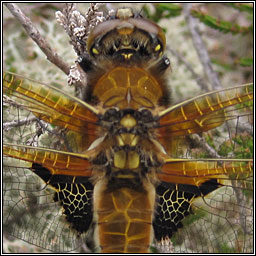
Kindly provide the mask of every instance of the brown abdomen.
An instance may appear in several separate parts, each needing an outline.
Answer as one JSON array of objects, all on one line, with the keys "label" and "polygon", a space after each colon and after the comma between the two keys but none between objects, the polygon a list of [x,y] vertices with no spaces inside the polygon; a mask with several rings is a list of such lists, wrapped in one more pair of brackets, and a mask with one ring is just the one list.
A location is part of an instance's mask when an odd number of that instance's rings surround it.
[{"label": "brown abdomen", "polygon": [[106,186],[107,182],[104,180],[97,183],[94,190],[94,206],[97,226],[95,231],[96,241],[97,241],[102,253],[145,253],[149,252],[149,246],[151,242],[152,234],[152,217],[154,208],[155,188],[148,182],[140,192],[127,187],[116,189],[113,191],[107,191]]}]

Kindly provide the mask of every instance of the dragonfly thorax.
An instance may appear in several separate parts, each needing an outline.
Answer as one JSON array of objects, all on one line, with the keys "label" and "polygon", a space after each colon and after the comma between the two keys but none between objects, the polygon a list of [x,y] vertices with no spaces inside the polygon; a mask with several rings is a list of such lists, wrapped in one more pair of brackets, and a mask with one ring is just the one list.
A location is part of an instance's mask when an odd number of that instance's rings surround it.
[{"label": "dragonfly thorax", "polygon": [[106,175],[117,178],[126,178],[137,179],[137,173],[141,177],[145,176],[151,169],[153,167],[159,166],[156,153],[162,150],[160,149],[156,149],[156,144],[154,138],[153,128],[157,125],[157,123],[150,110],[146,109],[137,110],[129,109],[120,110],[116,108],[110,108],[105,113],[101,119],[100,124],[103,128],[106,135],[102,143],[100,153],[93,162],[103,164],[99,160],[104,158],[108,167],[106,170]]}]

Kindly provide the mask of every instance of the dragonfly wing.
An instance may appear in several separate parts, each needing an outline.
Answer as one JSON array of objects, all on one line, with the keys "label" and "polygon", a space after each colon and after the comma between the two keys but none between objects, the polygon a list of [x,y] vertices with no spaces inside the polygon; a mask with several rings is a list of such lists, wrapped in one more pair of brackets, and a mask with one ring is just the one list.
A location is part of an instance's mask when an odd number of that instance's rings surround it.
[{"label": "dragonfly wing", "polygon": [[[234,132],[237,132],[237,129],[242,128],[238,125],[244,126],[246,122],[251,128],[252,124],[252,104],[253,96],[252,85],[244,85],[233,88],[207,93],[171,107],[160,113],[159,118],[158,137],[162,144],[170,155],[173,155],[179,146],[184,144],[188,138],[184,139],[184,136],[190,135],[196,133],[206,132],[215,128],[222,126],[225,131],[221,130],[220,133],[223,133],[232,127],[234,127]],[[246,129],[247,132],[250,129]]]},{"label": "dragonfly wing", "polygon": [[159,124],[160,130],[166,127],[169,129],[167,134],[176,135],[187,135],[210,130],[221,125],[224,121],[232,119],[236,117],[233,114],[235,110],[231,107],[248,102],[252,102],[253,98],[252,84],[249,84],[208,93],[196,97],[171,107],[159,113]]},{"label": "dragonfly wing", "polygon": [[[225,160],[208,160],[194,161],[190,159],[179,160],[169,159],[157,175],[161,181],[156,190],[158,198],[155,218],[153,224],[156,240],[161,241],[167,237],[171,238],[180,239],[180,233],[187,237],[192,236],[191,232],[196,228],[198,229],[198,224],[194,226],[195,221],[202,222],[201,227],[209,226],[209,230],[213,230],[217,226],[219,222],[223,223],[223,232],[218,231],[214,234],[223,234],[219,237],[213,238],[220,243],[227,240],[234,243],[235,239],[229,236],[224,230],[227,232],[231,230],[241,228],[241,223],[231,223],[230,220],[237,221],[238,216],[242,219],[246,219],[248,227],[248,233],[251,228],[250,219],[252,215],[251,198],[252,198],[253,178],[252,160]],[[248,201],[248,205],[243,205],[239,200]],[[231,210],[233,213],[233,217],[229,216]],[[208,236],[207,231],[203,235]]]},{"label": "dragonfly wing", "polygon": [[215,178],[204,183],[199,187],[194,186],[190,185],[182,185],[166,183],[162,182],[157,186],[156,191],[158,198],[156,212],[153,224],[154,231],[157,241],[160,241],[168,237],[170,238],[177,232],[178,228],[182,228],[183,226],[182,222],[185,217],[191,213],[192,204],[194,199],[200,196],[204,196],[220,187]]},{"label": "dragonfly wing", "polygon": [[[253,172],[252,163],[252,159],[200,159],[196,160],[190,159],[178,159],[176,160],[171,158],[165,160],[165,163],[162,168],[157,174],[159,180],[173,184],[185,184],[194,186],[199,187],[206,182],[213,179],[217,179],[218,183],[224,185],[228,185],[226,183],[230,177],[234,179],[234,175],[238,180],[246,180],[251,178]],[[250,182],[244,188],[252,189]]]},{"label": "dragonfly wing", "polygon": [[[92,204],[93,185],[90,180],[91,170],[90,164],[86,156],[82,157],[77,157],[68,152],[64,152],[48,149],[20,145],[4,144],[3,151],[5,156],[4,161],[5,174],[4,178],[5,182],[5,211],[9,213],[5,215],[5,222],[9,233],[19,238],[24,239],[33,244],[55,251],[69,251],[78,247],[79,240],[77,236],[83,237],[87,232],[92,224],[93,215]],[[40,239],[36,239],[35,236],[30,235],[26,237],[31,232],[35,230],[42,233]],[[19,215],[22,221],[14,221]],[[35,181],[37,177],[44,181]],[[18,230],[27,230],[26,234]],[[16,165],[15,158],[20,160]],[[18,195],[13,194],[14,189]],[[67,244],[62,242],[68,240]],[[48,241],[47,245],[43,244]],[[58,222],[55,218],[59,218]],[[37,175],[32,175],[32,172]]]},{"label": "dragonfly wing", "polygon": [[3,155],[29,162],[32,163],[29,165],[37,164],[41,165],[46,168],[50,171],[52,175],[58,175],[79,176],[90,177],[91,175],[90,163],[87,155],[80,154],[80,157],[77,157],[78,154],[73,153],[69,152],[59,151],[50,149],[35,147],[23,145],[18,145],[5,143],[3,149]]},{"label": "dragonfly wing", "polygon": [[48,123],[80,133],[86,133],[95,130],[95,126],[98,119],[98,110],[77,98],[70,95],[52,86],[37,82],[23,77],[9,72],[5,72],[3,80],[3,90],[5,94],[11,96],[15,101],[20,103],[22,107],[34,113],[34,115]]}]

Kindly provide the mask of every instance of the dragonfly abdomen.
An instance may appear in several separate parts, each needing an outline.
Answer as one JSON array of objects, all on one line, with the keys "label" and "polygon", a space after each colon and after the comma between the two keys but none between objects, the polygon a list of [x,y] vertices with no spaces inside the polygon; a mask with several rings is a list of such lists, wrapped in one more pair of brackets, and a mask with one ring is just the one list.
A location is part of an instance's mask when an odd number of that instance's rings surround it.
[{"label": "dragonfly abdomen", "polygon": [[109,184],[109,180],[104,179],[95,184],[94,195],[94,209],[96,226],[95,233],[95,241],[97,241],[102,253],[114,252],[117,253],[145,253],[149,252],[149,246],[153,237],[152,222],[154,208],[155,188],[149,181],[143,181],[143,189],[137,189],[136,185],[129,187],[134,182],[131,180],[125,180],[117,179],[113,182],[120,183],[126,182],[127,186],[123,186],[113,190],[108,188],[116,184]]}]

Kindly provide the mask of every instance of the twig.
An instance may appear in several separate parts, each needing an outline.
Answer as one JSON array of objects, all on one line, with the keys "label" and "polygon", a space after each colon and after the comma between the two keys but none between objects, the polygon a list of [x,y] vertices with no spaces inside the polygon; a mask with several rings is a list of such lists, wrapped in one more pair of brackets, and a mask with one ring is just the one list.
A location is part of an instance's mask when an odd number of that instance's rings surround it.
[{"label": "twig", "polygon": [[39,137],[43,134],[44,134],[45,131],[47,127],[47,123],[46,126],[42,121],[38,119],[38,121],[39,122],[35,123],[36,127],[36,130],[33,136],[28,140],[26,142],[27,145],[36,146],[38,146],[39,141]]},{"label": "twig", "polygon": [[[58,23],[62,26],[67,34],[70,38],[70,43],[73,47],[78,57],[84,56],[88,54],[87,49],[87,41],[91,30],[100,23],[106,20],[106,16],[105,18],[102,12],[97,11],[102,4],[98,3],[91,3],[89,8],[85,14],[85,15],[81,14],[76,8],[76,5],[73,3],[66,3],[64,9],[56,12],[56,19]],[[75,65],[71,65],[70,72],[68,78],[68,84],[71,85],[76,84],[76,86],[87,85],[86,73],[82,69],[76,61]]]},{"label": "twig", "polygon": [[194,46],[196,50],[200,60],[202,64],[206,75],[211,85],[213,90],[217,90],[223,88],[218,77],[218,75],[213,69],[208,52],[205,46],[198,30],[198,21],[190,14],[190,10],[192,5],[191,3],[184,3],[184,11],[187,23],[189,27],[191,34]]},{"label": "twig", "polygon": [[204,137],[201,137],[197,134],[192,134],[194,135],[190,135],[190,139],[194,140],[192,141],[194,142],[208,153],[211,157],[216,158],[221,158],[221,157],[213,147],[212,147],[206,142]]},{"label": "twig", "polygon": [[8,122],[3,123],[3,130],[7,130],[7,129],[20,126],[28,124],[32,122],[34,122],[38,120],[38,118],[36,117],[29,117],[31,118],[27,118],[23,120]]},{"label": "twig", "polygon": [[47,57],[47,59],[59,68],[66,74],[68,75],[69,73],[69,65],[64,62],[60,56],[55,52],[53,50],[46,40],[42,37],[37,29],[33,24],[30,19],[26,16],[16,4],[6,3],[5,4],[5,5],[9,10],[18,20],[24,28],[30,37],[31,37],[44,53]]},{"label": "twig", "polygon": [[238,125],[238,126],[237,128],[240,133],[246,132],[250,135],[253,136],[253,131],[254,133],[253,128],[253,126],[251,124],[245,123],[244,124]]},{"label": "twig", "polygon": [[183,56],[169,46],[168,45],[166,49],[172,53],[178,60],[179,61],[183,63],[186,67],[192,74],[192,75],[201,89],[202,90],[208,92],[206,91],[210,91],[210,86],[206,83],[205,83],[203,78],[196,73],[193,68],[191,64],[187,62]]},{"label": "twig", "polygon": [[10,106],[8,105],[18,108],[23,108],[22,104],[17,102],[9,97],[10,96],[4,95],[3,96],[3,100],[2,98],[3,106]]}]

